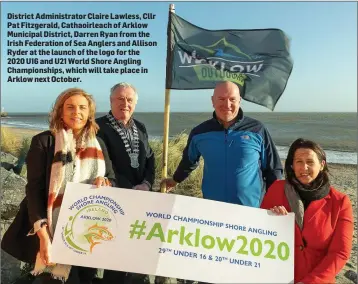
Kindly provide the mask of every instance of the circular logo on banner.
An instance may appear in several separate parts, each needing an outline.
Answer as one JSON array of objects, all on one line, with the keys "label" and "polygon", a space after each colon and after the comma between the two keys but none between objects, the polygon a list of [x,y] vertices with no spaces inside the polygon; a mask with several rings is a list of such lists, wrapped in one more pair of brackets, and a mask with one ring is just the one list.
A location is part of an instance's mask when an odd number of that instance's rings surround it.
[{"label": "circular logo on banner", "polygon": [[[117,222],[115,214],[112,209],[104,205],[92,204],[81,208],[73,215],[69,216],[67,223],[62,228],[62,239],[68,248],[79,254],[88,254],[99,248],[101,244],[113,240],[115,237],[115,233],[117,230]],[[123,210],[121,208],[119,213],[124,214]]]}]

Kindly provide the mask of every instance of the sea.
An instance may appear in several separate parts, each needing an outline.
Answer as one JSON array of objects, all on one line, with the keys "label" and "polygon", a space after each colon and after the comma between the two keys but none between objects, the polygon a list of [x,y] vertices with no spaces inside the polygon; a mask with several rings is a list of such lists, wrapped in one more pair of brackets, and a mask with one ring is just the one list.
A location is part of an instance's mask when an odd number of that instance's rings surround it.
[{"label": "sea", "polygon": [[[323,113],[303,112],[297,113],[289,112],[285,113],[281,112],[248,112],[244,115],[260,120],[267,127],[277,148],[282,159],[286,158],[287,152],[290,144],[296,139],[300,137],[313,140],[317,142],[322,146],[326,153],[328,162],[332,163],[349,164],[357,164],[357,113]],[[10,127],[22,128],[40,130],[44,130],[48,129],[48,114],[44,113],[8,113],[8,117],[1,119],[1,124]],[[205,113],[183,112],[180,113],[176,112],[170,114],[169,136],[172,137],[181,132],[189,133],[192,128],[204,121],[212,117],[212,112]],[[163,129],[164,113],[143,113],[135,113],[134,117],[145,124],[149,135],[149,139],[161,139],[163,134]],[[96,117],[104,116],[106,113],[97,112]]]}]

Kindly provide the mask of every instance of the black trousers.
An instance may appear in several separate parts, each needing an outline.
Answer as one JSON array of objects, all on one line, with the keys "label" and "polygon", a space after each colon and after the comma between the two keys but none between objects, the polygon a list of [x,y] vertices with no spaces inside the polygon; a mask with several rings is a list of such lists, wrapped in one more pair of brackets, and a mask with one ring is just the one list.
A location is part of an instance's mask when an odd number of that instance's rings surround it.
[{"label": "black trousers", "polygon": [[103,279],[102,278],[102,283],[109,284],[120,284],[125,283],[127,275],[127,272],[119,271],[108,270],[104,270]]},{"label": "black trousers", "polygon": [[142,284],[149,283],[149,279],[147,279],[147,275],[120,271],[106,270],[104,270],[104,273],[102,281],[103,284]]},{"label": "black trousers", "polygon": [[[72,266],[70,274],[68,279],[65,283],[66,284],[92,284],[92,280],[93,280],[96,274],[97,270],[96,268],[80,267],[76,266]],[[63,281],[51,278],[51,274],[43,273],[38,276],[40,279],[41,284],[63,284],[64,282]]]}]

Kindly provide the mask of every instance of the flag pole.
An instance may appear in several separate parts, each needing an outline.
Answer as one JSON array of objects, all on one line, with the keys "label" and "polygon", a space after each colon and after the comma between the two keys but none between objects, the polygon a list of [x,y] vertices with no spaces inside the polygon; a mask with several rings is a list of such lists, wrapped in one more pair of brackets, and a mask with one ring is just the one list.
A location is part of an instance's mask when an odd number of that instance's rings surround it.
[{"label": "flag pole", "polygon": [[[169,127],[170,105],[170,89],[166,89],[165,92],[165,96],[164,117],[164,121],[163,142],[163,147],[162,168],[162,177],[163,179],[167,178],[167,171],[168,153],[169,131]],[[170,4],[169,7],[169,12],[175,13],[175,8],[174,4]],[[161,184],[161,188],[160,188],[162,193],[166,192],[166,188],[165,184]],[[169,45],[172,39],[168,38],[168,44],[167,49],[169,50],[170,46]],[[168,37],[170,37],[172,32],[168,31]],[[170,29],[170,21],[169,24],[168,29]],[[168,73],[167,71],[167,75],[168,77]]]},{"label": "flag pole", "polygon": [[[165,92],[165,97],[164,118],[164,122],[163,143],[163,150],[162,171],[162,177],[163,179],[167,178],[167,172],[168,152],[169,132],[169,125],[170,105],[170,89],[166,89]],[[166,188],[165,184],[161,184],[161,192],[166,192]]]}]

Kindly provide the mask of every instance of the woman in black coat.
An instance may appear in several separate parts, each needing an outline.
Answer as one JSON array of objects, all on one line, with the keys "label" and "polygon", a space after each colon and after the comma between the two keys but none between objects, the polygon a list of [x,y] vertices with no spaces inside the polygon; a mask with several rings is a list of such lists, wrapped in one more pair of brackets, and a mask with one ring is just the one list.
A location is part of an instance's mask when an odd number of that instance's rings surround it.
[{"label": "woman in black coat", "polygon": [[68,282],[69,278],[77,277],[81,284],[90,284],[96,273],[96,268],[72,267],[68,265],[56,264],[51,262],[51,245],[65,188],[67,182],[77,182],[91,184],[99,186],[114,186],[115,177],[105,145],[101,139],[96,136],[98,126],[95,121],[95,103],[91,96],[81,89],[72,88],[61,93],[57,99],[50,116],[50,130],[41,133],[33,137],[26,160],[27,164],[27,174],[26,197],[20,205],[20,209],[13,223],[5,234],[2,241],[2,248],[17,259],[35,264],[34,275],[40,275],[43,284],[54,284]]}]

